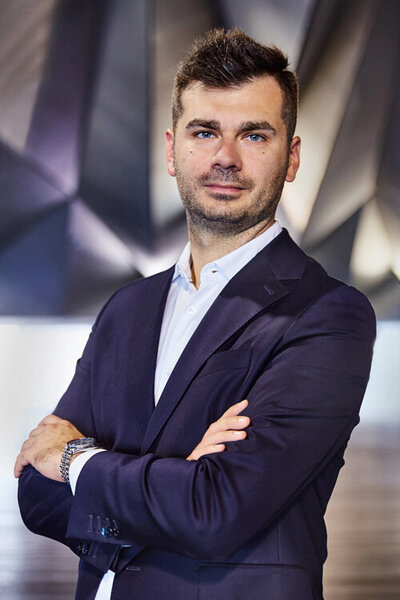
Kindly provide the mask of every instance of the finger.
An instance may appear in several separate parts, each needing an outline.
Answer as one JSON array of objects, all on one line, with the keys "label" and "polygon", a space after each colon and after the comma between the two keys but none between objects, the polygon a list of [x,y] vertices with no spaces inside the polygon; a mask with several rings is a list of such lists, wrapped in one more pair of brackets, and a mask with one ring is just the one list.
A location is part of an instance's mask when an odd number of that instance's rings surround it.
[{"label": "finger", "polygon": [[23,454],[19,454],[16,460],[16,462],[14,468],[14,474],[15,478],[19,478],[24,468],[27,464],[29,464],[27,460],[21,455]]},{"label": "finger", "polygon": [[226,449],[224,444],[211,444],[213,445],[208,445],[203,448],[199,448],[195,450],[195,454],[196,456],[195,460],[197,460],[203,456],[216,453],[222,452]]},{"label": "finger", "polygon": [[209,434],[207,438],[206,435],[194,450],[191,456],[199,457],[209,453],[209,448],[213,448],[212,452],[215,452],[214,448],[221,448],[227,442],[241,441],[247,437],[247,431],[229,430],[223,430],[213,434]]},{"label": "finger", "polygon": [[195,449],[187,459],[188,460],[197,460],[203,456],[210,454],[222,452],[226,449],[224,444],[212,444],[210,445],[199,446],[195,448]]},{"label": "finger", "polygon": [[222,444],[220,443],[229,442],[245,439],[247,436],[247,432],[243,430],[225,430],[209,435],[204,443],[202,442],[197,446],[199,447],[203,446]]},{"label": "finger", "polygon": [[247,427],[250,423],[250,418],[247,416],[242,415],[238,416],[231,416],[225,417],[219,421],[225,430],[236,429],[242,429]]},{"label": "finger", "polygon": [[223,418],[227,416],[237,415],[248,406],[248,401],[249,400],[245,399],[241,401],[240,402],[233,405],[223,414],[221,418]]},{"label": "finger", "polygon": [[217,421],[211,424],[204,436],[204,439],[206,439],[211,435],[220,431],[235,430],[239,430],[248,427],[250,423],[250,418],[246,416],[228,416],[226,417],[222,417]]}]

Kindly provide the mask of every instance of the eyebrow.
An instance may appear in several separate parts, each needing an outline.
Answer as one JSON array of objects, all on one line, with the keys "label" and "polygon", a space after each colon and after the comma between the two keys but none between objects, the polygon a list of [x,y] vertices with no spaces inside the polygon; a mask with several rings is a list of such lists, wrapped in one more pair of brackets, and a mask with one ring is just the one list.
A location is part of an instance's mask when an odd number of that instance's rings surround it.
[{"label": "eyebrow", "polygon": [[220,122],[218,121],[213,120],[193,119],[186,125],[186,129],[190,129],[198,127],[201,127],[209,129],[213,129],[215,130],[220,129]]},{"label": "eyebrow", "polygon": [[240,124],[239,129],[239,133],[243,133],[248,131],[261,130],[267,131],[273,135],[276,135],[277,131],[268,121],[249,121]]},{"label": "eyebrow", "polygon": [[[240,123],[238,130],[239,133],[243,133],[248,131],[261,130],[268,131],[271,135],[276,135],[277,131],[268,121],[248,121]],[[187,130],[199,127],[212,130],[221,130],[221,125],[220,121],[199,119],[194,119],[186,124],[186,130]]]}]

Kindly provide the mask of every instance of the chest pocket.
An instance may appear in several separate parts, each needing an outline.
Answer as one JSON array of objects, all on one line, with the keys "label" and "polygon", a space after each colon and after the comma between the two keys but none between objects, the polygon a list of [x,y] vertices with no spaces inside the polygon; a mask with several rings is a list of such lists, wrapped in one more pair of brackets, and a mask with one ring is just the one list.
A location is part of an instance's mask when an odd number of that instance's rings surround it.
[{"label": "chest pocket", "polygon": [[238,369],[248,368],[250,360],[250,354],[248,351],[238,350],[230,350],[219,352],[210,357],[197,377],[198,379],[217,373],[224,371],[232,371]]}]

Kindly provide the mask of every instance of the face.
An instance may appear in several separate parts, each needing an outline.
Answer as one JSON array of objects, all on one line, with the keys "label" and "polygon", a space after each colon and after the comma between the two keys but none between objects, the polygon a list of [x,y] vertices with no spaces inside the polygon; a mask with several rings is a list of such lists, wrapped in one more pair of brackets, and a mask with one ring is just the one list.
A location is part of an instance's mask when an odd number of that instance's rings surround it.
[{"label": "face", "polygon": [[288,147],[286,128],[281,116],[282,96],[278,83],[272,77],[264,76],[238,87],[222,89],[205,87],[201,82],[193,82],[182,94],[183,112],[178,121],[175,133],[170,130],[166,131],[166,151],[169,175],[176,177],[179,191],[188,216],[189,223],[199,228],[222,234],[231,235],[272,220],[285,181],[293,181],[299,164],[300,139],[295,137]]}]

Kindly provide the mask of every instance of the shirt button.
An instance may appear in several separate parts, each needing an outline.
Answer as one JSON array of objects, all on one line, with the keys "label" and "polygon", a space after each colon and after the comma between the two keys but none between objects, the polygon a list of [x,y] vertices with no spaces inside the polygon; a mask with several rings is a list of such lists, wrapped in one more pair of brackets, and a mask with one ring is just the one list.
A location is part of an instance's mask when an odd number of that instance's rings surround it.
[{"label": "shirt button", "polygon": [[194,306],[190,306],[188,309],[188,314],[192,315],[196,312],[196,308]]}]

